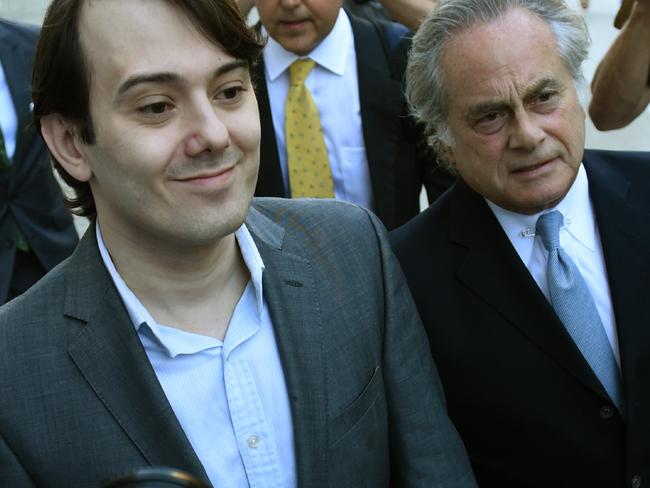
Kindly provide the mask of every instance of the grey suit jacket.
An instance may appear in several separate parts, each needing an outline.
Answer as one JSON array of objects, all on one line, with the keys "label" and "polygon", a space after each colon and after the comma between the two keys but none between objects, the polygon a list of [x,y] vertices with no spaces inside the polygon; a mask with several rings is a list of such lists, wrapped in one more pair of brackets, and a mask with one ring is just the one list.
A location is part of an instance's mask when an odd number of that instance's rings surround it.
[{"label": "grey suit jacket", "polygon": [[[269,304],[290,398],[295,437],[298,482],[300,487],[456,487],[475,486],[464,449],[446,414],[442,391],[418,316],[400,270],[388,246],[383,228],[376,218],[358,207],[338,202],[257,199],[246,220],[266,266],[263,279],[265,298]],[[205,472],[183,432],[159,384],[138,337],[98,253],[95,232],[87,232],[74,254],[23,296],[0,309],[0,486],[96,486],[101,480],[143,465],[168,465],[187,470],[206,480]]]}]

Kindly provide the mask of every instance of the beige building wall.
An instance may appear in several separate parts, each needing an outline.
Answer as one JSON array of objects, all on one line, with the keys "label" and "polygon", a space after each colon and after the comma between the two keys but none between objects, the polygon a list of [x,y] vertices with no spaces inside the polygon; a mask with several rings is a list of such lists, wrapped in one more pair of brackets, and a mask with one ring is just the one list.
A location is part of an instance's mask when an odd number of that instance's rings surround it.
[{"label": "beige building wall", "polygon": [[49,3],[49,0],[0,0],[0,17],[18,21],[37,24],[41,24],[44,14],[46,8]]}]

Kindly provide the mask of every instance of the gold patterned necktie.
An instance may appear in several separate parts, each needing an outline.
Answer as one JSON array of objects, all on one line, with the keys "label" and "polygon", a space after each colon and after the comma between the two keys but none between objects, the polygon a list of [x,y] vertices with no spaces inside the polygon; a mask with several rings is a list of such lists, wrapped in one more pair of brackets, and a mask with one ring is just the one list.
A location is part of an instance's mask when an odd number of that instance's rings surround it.
[{"label": "gold patterned necktie", "polygon": [[304,82],[309,73],[315,65],[315,61],[308,59],[301,59],[294,62],[290,67],[290,87],[285,108],[285,130],[289,179],[292,197],[334,198],[334,186],[326,148],[321,127],[319,111]]}]

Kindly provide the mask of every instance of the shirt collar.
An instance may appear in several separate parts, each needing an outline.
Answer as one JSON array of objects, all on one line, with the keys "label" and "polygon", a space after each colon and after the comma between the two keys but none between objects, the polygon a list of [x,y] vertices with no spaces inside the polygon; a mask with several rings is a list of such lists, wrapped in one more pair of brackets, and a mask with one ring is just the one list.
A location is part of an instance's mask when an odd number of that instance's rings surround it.
[{"label": "shirt collar", "polygon": [[[109,273],[126,308],[128,314],[135,328],[139,330],[142,325],[146,324],[158,341],[170,356],[177,355],[166,346],[157,330],[160,326],[142,303],[127,285],[117,270],[104,243],[98,221],[95,228],[100,254],[104,264]],[[261,318],[264,310],[263,300],[262,277],[264,269],[264,264],[252,236],[244,223],[234,234],[245,263],[248,269],[255,294],[256,305],[258,318]]]},{"label": "shirt collar", "polygon": [[[335,23],[330,33],[306,56],[314,61],[320,66],[340,76],[344,75],[346,58],[340,53],[347,53],[353,42],[353,34],[350,21],[344,10],[340,9]],[[266,30],[262,27],[263,33],[268,36],[268,41],[263,53],[265,67],[270,81],[274,81],[289,68],[292,63],[301,57],[294,53],[286,50],[279,43],[269,36]]]},{"label": "shirt collar", "polygon": [[[540,215],[557,209],[562,213],[565,221],[564,228],[579,242],[591,251],[596,250],[596,234],[595,221],[589,195],[588,179],[583,165],[581,163],[575,180],[567,193],[557,206],[532,215],[519,214],[502,208],[486,199],[486,202],[495,215],[510,240],[517,249],[522,249],[518,244],[534,239],[536,222]],[[528,246],[532,249],[532,243]]]}]

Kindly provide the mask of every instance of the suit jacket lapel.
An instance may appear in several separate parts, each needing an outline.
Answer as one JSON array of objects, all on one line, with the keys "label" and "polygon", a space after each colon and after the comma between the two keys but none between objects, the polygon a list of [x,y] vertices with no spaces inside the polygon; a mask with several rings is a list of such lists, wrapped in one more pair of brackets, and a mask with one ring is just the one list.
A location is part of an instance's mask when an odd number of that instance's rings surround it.
[{"label": "suit jacket lapel", "polygon": [[650,323],[650,314],[648,306],[648,291],[650,284],[650,217],[628,203],[634,197],[630,193],[630,183],[620,172],[612,171],[608,162],[596,154],[586,153],[585,166],[588,174],[590,193],[598,223],[598,227],[604,254],[619,339],[624,384],[626,392],[628,409],[633,408],[640,399],[639,395],[647,395],[647,373],[650,369],[650,330],[645,324]]},{"label": "suit jacket lapel", "polygon": [[467,253],[457,269],[457,277],[462,282],[547,354],[581,382],[607,399],[606,393],[582,355],[507,238],[496,218],[482,198],[459,180],[454,190],[458,195],[452,208],[451,222],[472,222],[474,225],[459,225],[454,227],[450,237],[451,241],[467,248]]},{"label": "suit jacket lapel", "polygon": [[398,200],[395,195],[395,172],[398,167],[397,143],[395,134],[401,134],[400,124],[404,123],[400,116],[402,109],[402,87],[401,80],[394,80],[377,30],[368,22],[349,15],[353,30],[357,63],[357,70],[363,134],[371,181],[375,213],[385,222],[393,222],[395,213],[394,202]]},{"label": "suit jacket lapel", "polygon": [[307,487],[327,486],[327,450],[328,440],[325,377],[323,358],[323,345],[321,312],[318,305],[318,295],[309,261],[283,250],[284,230],[252,207],[246,223],[255,240],[265,265],[263,280],[264,295],[271,313],[276,339],[282,362],[292,411],[298,482],[298,486]]},{"label": "suit jacket lapel", "polygon": [[253,69],[252,73],[256,91],[260,116],[261,130],[260,163],[256,190],[254,195],[261,196],[285,197],[289,195],[285,190],[272,116],[265,76],[265,72],[263,60],[261,57],[259,62]]},{"label": "suit jacket lapel", "polygon": [[157,379],[135,330],[99,254],[95,233],[92,224],[73,255],[66,283],[64,303],[64,313],[69,317],[85,323],[77,335],[71,338],[68,349],[69,355],[81,373],[108,410],[149,463],[184,469],[207,481],[207,476],[184,433]]}]

